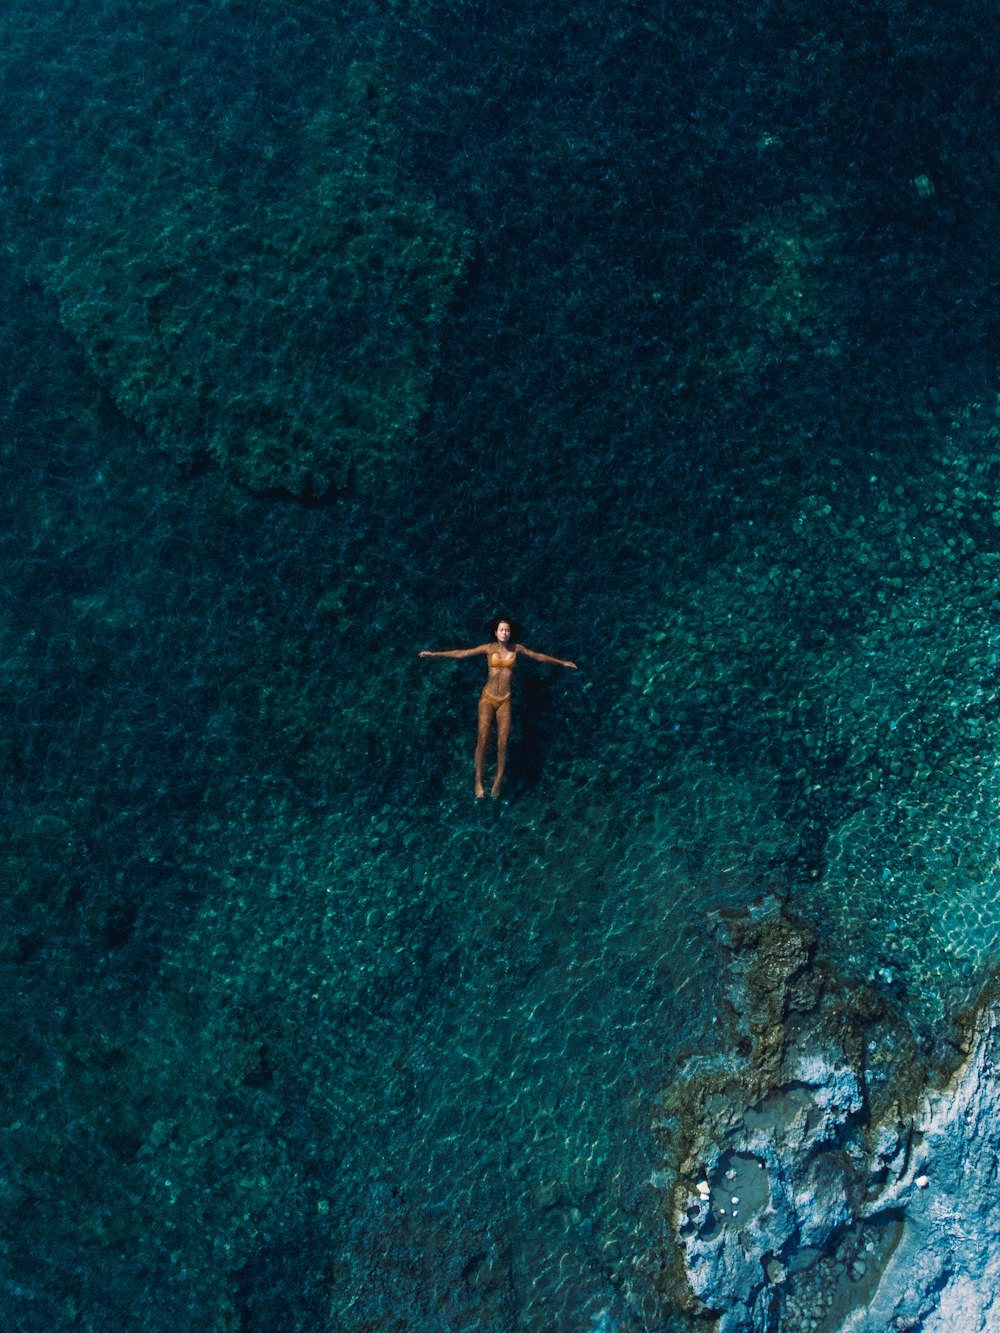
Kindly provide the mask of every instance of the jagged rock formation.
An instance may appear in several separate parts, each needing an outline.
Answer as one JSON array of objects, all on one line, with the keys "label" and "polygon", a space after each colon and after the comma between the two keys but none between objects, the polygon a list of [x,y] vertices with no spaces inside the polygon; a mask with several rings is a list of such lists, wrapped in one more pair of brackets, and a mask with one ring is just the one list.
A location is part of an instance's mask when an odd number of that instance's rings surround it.
[{"label": "jagged rock formation", "polygon": [[1000,1005],[993,995],[980,1009],[967,1058],[944,1089],[926,1095],[915,1118],[914,1146],[908,1163],[890,1188],[901,1218],[899,1239],[864,1310],[859,1310],[845,1321],[842,1333],[880,1333],[884,1330],[908,1330],[923,1333],[991,1333],[1000,1327],[1000,1250],[997,1245],[998,1209],[996,1182],[1000,1164]]},{"label": "jagged rock formation", "polygon": [[815,938],[783,916],[777,900],[769,899],[746,918],[719,922],[727,972],[725,1031],[739,1055],[737,1067],[692,1062],[690,1078],[666,1102],[681,1153],[672,1217],[690,1287],[690,1310],[716,1320],[718,1333],[799,1333],[897,1333],[901,1330],[941,1333],[947,1328],[980,1333],[1000,1327],[1000,1258],[993,1243],[996,1174],[1000,1165],[1000,1043],[995,1002],[982,1006],[966,1059],[942,1090],[920,1093],[924,1071],[906,1027],[868,988],[844,986],[815,961]]}]

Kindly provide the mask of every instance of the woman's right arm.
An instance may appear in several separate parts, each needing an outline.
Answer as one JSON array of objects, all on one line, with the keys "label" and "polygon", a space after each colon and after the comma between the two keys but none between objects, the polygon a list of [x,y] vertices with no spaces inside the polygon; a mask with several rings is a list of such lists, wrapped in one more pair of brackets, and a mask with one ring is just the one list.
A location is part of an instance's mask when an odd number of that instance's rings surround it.
[{"label": "woman's right arm", "polygon": [[465,649],[435,651],[423,650],[418,653],[420,658],[445,658],[460,659],[472,657],[489,651],[489,645],[481,645],[476,647]]}]

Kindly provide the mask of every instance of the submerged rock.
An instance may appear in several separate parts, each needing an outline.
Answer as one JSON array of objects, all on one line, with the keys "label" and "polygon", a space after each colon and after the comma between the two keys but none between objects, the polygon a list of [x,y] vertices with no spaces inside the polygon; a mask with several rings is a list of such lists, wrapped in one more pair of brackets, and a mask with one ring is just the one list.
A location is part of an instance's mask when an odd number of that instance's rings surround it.
[{"label": "submerged rock", "polygon": [[[241,485],[311,498],[387,480],[429,404],[446,313],[472,257],[473,237],[461,218],[439,207],[430,192],[408,176],[393,120],[393,66],[361,5],[312,14],[318,41],[335,53],[320,90],[304,86],[296,70],[297,40],[283,8],[259,7],[252,32],[239,39],[225,27],[225,14],[178,31],[175,6],[145,5],[126,36],[101,13],[67,11],[56,55],[38,63],[39,98],[66,96],[63,42],[79,68],[73,110],[54,119],[66,132],[47,134],[9,194],[8,211],[18,219],[27,275],[45,291],[115,404],[186,468],[210,459]],[[275,36],[265,53],[256,47],[273,24]],[[187,103],[196,87],[200,115]],[[170,50],[170,63],[150,54]]]}]

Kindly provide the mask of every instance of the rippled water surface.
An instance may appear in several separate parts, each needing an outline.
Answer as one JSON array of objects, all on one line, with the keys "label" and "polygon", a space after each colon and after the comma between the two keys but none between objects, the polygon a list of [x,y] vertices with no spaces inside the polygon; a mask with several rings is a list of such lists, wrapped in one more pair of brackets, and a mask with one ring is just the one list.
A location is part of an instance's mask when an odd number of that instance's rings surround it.
[{"label": "rippled water surface", "polygon": [[[997,960],[998,493],[992,21],[973,4],[816,12],[810,5],[725,7],[466,5],[171,5],[10,4],[0,20],[4,141],[2,528],[4,1149],[1,1306],[5,1328],[50,1329],[681,1329],[687,1326],[668,1224],[671,1144],[661,1105],[678,1068],[723,1063],[712,920],[772,893],[816,928],[822,960],[890,997],[931,1053]],[[483,661],[420,661],[418,650],[474,646],[498,612],[523,620],[525,644],[580,667],[519,663],[507,781],[499,801],[473,799],[472,750]]]}]

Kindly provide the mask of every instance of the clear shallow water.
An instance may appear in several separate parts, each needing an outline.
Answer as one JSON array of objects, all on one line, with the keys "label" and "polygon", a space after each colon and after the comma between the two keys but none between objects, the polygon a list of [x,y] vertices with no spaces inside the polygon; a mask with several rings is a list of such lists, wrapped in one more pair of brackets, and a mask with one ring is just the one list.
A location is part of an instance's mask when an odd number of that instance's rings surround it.
[{"label": "clear shallow water", "polygon": [[[145,4],[128,25],[115,10],[10,8],[3,23],[9,138],[5,162],[3,522],[5,1165],[4,1313],[11,1328],[544,1328],[681,1326],[669,1269],[657,1097],[684,1057],[716,1056],[710,914],[776,890],[817,926],[825,959],[894,996],[929,1045],[996,959],[994,889],[996,446],[993,259],[981,213],[993,166],[989,115],[967,120],[955,87],[982,107],[994,68],[976,12],[846,15],[821,39],[809,13],[602,13],[579,25],[560,13],[428,6],[383,20],[219,6],[185,11]],[[522,673],[505,799],[478,809],[470,793],[477,664],[419,664],[417,649],[473,643],[501,607],[525,619],[528,645],[579,661],[580,673]],[[301,395],[322,379],[303,421],[341,418],[312,484],[286,465]],[[217,425],[246,376],[269,393],[249,490],[244,436]],[[355,451],[359,475],[324,501],[318,475]],[[361,397],[381,396],[369,419],[340,382],[346,365]],[[375,195],[350,187],[369,152]],[[414,236],[427,226],[436,258],[423,263]],[[330,88],[331,50],[347,72]]]}]

